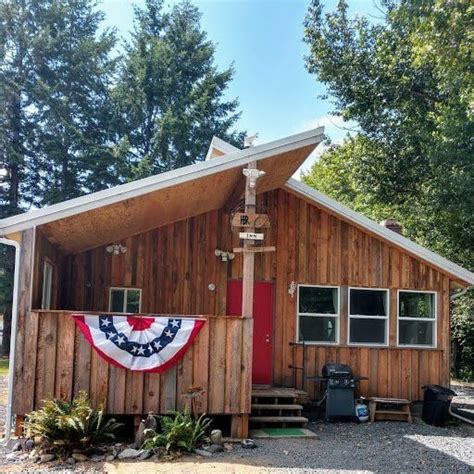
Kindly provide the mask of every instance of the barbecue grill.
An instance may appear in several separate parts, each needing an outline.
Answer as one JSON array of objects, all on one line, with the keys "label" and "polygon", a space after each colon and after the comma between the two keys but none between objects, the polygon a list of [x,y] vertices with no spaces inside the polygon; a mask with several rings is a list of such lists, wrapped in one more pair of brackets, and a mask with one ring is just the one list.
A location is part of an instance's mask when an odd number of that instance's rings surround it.
[{"label": "barbecue grill", "polygon": [[320,382],[325,393],[322,400],[325,400],[326,411],[325,416],[326,421],[330,421],[334,417],[355,417],[355,391],[357,382],[367,378],[353,375],[351,367],[343,364],[328,363],[322,367],[322,376],[314,377],[307,377],[309,379]]}]

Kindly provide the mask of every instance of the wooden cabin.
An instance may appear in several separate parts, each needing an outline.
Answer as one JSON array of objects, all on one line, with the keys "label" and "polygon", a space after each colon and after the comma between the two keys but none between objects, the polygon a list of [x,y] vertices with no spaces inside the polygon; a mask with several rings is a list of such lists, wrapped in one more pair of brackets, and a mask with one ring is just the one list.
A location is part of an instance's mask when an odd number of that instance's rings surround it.
[{"label": "wooden cabin", "polygon": [[[195,411],[231,417],[232,436],[247,436],[253,386],[302,390],[314,397],[315,387],[306,377],[320,374],[323,364],[334,361],[352,366],[354,373],[368,378],[359,384],[362,395],[421,399],[423,384],[450,384],[450,294],[474,283],[474,274],[334,201],[291,177],[324,138],[322,128],[258,146],[240,150],[218,139],[213,139],[206,161],[0,221],[0,235],[20,244],[17,320],[13,370],[12,411],[18,418],[41,406],[42,400],[55,397],[70,400],[80,389],[88,392],[95,405],[103,405],[109,414],[141,415],[148,412],[165,413],[184,407],[190,386],[203,389]],[[102,359],[79,330],[70,314],[132,313],[155,315],[196,316],[206,320],[202,330],[177,364],[162,373],[145,373],[117,367]],[[232,224],[236,214],[249,212],[268,217],[261,228],[255,220],[250,231],[263,235],[263,240],[240,239],[241,227]],[[243,169],[256,169],[266,172],[251,187]],[[252,210],[252,192],[257,204]]]}]

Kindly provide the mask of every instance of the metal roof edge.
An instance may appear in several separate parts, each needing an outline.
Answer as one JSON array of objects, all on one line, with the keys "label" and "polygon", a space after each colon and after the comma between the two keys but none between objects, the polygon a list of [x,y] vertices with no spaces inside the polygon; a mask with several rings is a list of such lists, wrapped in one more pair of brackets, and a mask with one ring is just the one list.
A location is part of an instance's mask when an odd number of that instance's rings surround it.
[{"label": "metal roof edge", "polygon": [[399,234],[388,229],[374,221],[316,190],[308,185],[291,177],[284,186],[289,189],[328,209],[341,216],[360,225],[360,226],[406,250],[465,282],[470,285],[474,285],[474,273],[443,257]]},{"label": "metal roof edge", "polygon": [[264,144],[236,151],[216,159],[201,162],[174,170],[93,193],[52,205],[0,220],[0,236],[12,233],[84,212],[162,189],[180,184],[233,168],[243,166],[252,161],[263,159],[312,144],[316,145],[323,140],[324,127],[320,127],[315,129],[290,136]]},{"label": "metal roof edge", "polygon": [[238,148],[231,144],[214,135],[209,146],[208,151],[206,155],[205,160],[211,159],[212,149],[216,149],[220,151],[226,155],[240,150]]}]

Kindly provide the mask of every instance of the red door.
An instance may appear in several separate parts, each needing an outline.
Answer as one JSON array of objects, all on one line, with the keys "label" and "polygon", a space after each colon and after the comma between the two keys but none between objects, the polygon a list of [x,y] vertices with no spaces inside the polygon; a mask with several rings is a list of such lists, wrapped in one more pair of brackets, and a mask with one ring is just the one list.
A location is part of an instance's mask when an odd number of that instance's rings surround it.
[{"label": "red door", "polygon": [[[273,283],[269,282],[254,282],[254,302],[253,306],[254,316],[253,355],[253,363],[252,382],[255,384],[271,385],[272,381],[273,331]],[[232,315],[241,315],[242,307],[242,280],[228,280],[227,305],[227,314]]]}]

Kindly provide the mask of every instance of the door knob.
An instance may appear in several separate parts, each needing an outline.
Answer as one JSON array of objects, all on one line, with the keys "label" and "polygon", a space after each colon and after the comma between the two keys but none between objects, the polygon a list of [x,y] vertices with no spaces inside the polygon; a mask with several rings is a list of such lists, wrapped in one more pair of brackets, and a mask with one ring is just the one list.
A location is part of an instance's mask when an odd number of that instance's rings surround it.
[{"label": "door knob", "polygon": [[265,342],[270,343],[271,339],[270,340],[270,335],[268,334],[266,334],[265,338]]}]

